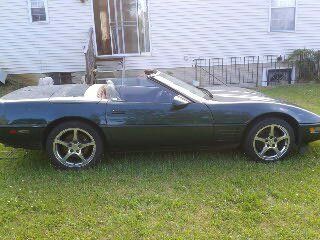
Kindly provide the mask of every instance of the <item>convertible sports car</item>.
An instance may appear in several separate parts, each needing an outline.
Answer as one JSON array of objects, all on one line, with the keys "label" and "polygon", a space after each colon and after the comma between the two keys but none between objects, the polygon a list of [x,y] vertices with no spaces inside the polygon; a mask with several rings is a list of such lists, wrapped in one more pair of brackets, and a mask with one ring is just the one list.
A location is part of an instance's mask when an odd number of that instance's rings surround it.
[{"label": "convertible sports car", "polygon": [[82,85],[44,86],[27,87],[8,94],[0,100],[0,142],[10,146],[34,149],[46,149],[54,166],[63,169],[85,168],[96,164],[101,158],[105,150],[110,151],[117,149],[142,148],[146,149],[172,147],[212,147],[223,146],[232,147],[241,146],[250,157],[256,160],[267,161],[276,161],[284,158],[297,146],[320,139],[320,116],[298,107],[277,101],[250,90],[235,88],[215,88],[211,91],[195,87],[173,77],[158,71],[146,71],[146,76],[141,78],[110,81],[105,84],[96,84],[92,86]]}]

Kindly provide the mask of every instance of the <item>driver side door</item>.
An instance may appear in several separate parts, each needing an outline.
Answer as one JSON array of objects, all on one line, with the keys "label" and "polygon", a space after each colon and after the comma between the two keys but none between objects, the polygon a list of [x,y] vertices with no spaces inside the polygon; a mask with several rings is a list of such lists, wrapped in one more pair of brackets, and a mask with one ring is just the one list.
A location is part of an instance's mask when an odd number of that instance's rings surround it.
[{"label": "driver side door", "polygon": [[[108,102],[106,112],[108,135],[112,146],[117,147],[133,147],[142,146],[147,147],[156,146],[160,147],[177,146],[182,146],[207,145],[213,142],[213,122],[210,110],[205,104],[190,102],[182,107],[174,107],[173,100],[177,94],[170,90],[160,86],[158,91],[153,91],[154,97],[145,100],[142,94],[138,98],[123,102]],[[162,98],[156,97],[162,94],[167,97]],[[155,99],[152,101],[149,99]]]}]

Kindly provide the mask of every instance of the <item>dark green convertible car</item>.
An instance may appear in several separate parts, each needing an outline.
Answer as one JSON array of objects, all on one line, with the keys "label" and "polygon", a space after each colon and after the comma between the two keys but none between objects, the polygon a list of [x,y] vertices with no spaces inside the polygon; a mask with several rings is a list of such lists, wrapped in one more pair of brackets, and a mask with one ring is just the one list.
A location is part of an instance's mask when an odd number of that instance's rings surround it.
[{"label": "dark green convertible car", "polygon": [[320,139],[320,116],[299,107],[277,101],[250,90],[237,88],[217,87],[210,90],[195,87],[173,77],[157,71],[147,71],[146,76],[138,78],[109,81],[105,84],[85,85],[40,86],[23,88],[4,96],[0,101],[0,142],[6,145],[31,149],[46,149],[54,166],[63,169],[84,168],[97,164],[105,151],[136,149],[157,149],[179,147],[192,149],[200,147],[237,147],[241,146],[250,157],[256,160],[270,162],[282,159],[299,145]]}]

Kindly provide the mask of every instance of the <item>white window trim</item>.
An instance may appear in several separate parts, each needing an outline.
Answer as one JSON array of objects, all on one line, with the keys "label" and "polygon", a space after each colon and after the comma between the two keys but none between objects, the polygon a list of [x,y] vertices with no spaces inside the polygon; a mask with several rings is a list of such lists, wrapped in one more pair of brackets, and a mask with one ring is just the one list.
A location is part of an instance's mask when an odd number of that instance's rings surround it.
[{"label": "white window trim", "polygon": [[48,8],[48,4],[47,0],[42,0],[44,1],[45,9],[46,17],[46,21],[33,21],[32,17],[31,4],[31,0],[28,0],[28,6],[29,20],[31,24],[48,24],[49,22]]},{"label": "white window trim", "polygon": [[[294,22],[295,20],[295,26],[294,30],[271,30],[271,21],[272,9],[276,9],[287,8],[285,7],[272,7],[272,0],[269,0],[269,21],[268,32],[271,33],[295,33],[296,31],[297,25],[296,27],[297,19],[298,2],[298,0],[295,1],[295,6],[290,6],[293,8],[295,8],[295,17]],[[290,8],[289,6],[288,8]]]}]

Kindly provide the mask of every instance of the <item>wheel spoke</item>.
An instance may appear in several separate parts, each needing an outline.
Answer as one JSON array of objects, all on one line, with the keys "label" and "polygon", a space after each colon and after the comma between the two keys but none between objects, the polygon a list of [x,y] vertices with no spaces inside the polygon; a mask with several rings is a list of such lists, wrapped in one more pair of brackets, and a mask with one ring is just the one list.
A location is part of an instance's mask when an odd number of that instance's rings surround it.
[{"label": "wheel spoke", "polygon": [[55,140],[54,143],[57,144],[62,145],[66,147],[69,147],[69,144],[67,142],[60,140]]},{"label": "wheel spoke", "polygon": [[80,159],[81,159],[83,163],[87,161],[86,160],[82,153],[80,152],[81,153],[77,154]]},{"label": "wheel spoke", "polygon": [[276,153],[278,157],[281,153],[279,149],[277,148],[279,147],[275,147],[274,150]]},{"label": "wheel spoke", "polygon": [[274,136],[275,125],[271,125],[270,128],[271,128],[270,131],[270,136],[274,137],[275,135]]},{"label": "wheel spoke", "polygon": [[277,143],[278,143],[284,140],[288,140],[289,138],[286,134],[285,135],[278,138],[277,139]]},{"label": "wheel spoke", "polygon": [[76,142],[78,141],[78,129],[74,129],[73,132],[73,141]]},{"label": "wheel spoke", "polygon": [[81,145],[80,149],[81,148],[82,149],[90,146],[94,146],[96,144],[94,142],[91,142],[82,144]]},{"label": "wheel spoke", "polygon": [[256,141],[265,142],[267,141],[263,138],[256,136],[254,139]]},{"label": "wheel spoke", "polygon": [[265,156],[264,155],[270,148],[266,146],[264,146],[264,147],[260,153],[261,156]]},{"label": "wheel spoke", "polygon": [[62,159],[63,162],[66,162],[69,158],[69,157],[73,155],[73,153],[69,151]]}]

